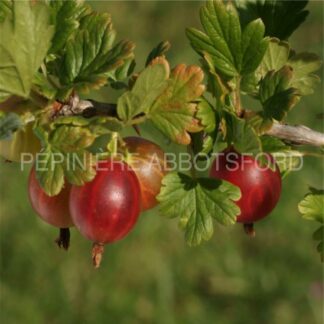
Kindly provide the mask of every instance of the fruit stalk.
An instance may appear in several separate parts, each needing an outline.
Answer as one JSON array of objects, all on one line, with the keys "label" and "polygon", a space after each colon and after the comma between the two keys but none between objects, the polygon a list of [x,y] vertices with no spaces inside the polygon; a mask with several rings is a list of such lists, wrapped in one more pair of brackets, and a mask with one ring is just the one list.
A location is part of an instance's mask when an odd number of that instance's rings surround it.
[{"label": "fruit stalk", "polygon": [[104,245],[101,243],[93,243],[92,254],[92,260],[93,264],[96,269],[99,268],[99,267],[101,263],[102,257],[104,250]]},{"label": "fruit stalk", "polygon": [[252,223],[247,223],[243,224],[243,227],[246,234],[250,237],[255,237],[256,233],[254,228],[254,224]]},{"label": "fruit stalk", "polygon": [[63,248],[67,251],[70,245],[70,232],[69,228],[60,228],[59,232],[59,236],[58,237],[55,241],[59,248]]}]

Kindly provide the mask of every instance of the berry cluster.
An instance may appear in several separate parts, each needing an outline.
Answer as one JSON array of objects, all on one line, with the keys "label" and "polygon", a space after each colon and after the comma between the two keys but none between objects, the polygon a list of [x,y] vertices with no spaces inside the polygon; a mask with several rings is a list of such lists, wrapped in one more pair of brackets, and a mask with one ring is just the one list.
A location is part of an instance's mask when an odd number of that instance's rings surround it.
[{"label": "berry cluster", "polygon": [[[129,137],[124,140],[129,155],[126,163],[120,160],[112,158],[98,162],[96,176],[93,181],[89,182],[82,186],[69,185],[66,181],[64,189],[58,195],[50,197],[44,192],[36,178],[35,168],[31,169],[29,180],[29,195],[32,206],[39,216],[46,222],[61,229],[60,236],[57,240],[58,245],[67,249],[69,245],[69,227],[75,226],[83,236],[94,242],[93,249],[93,263],[97,268],[100,264],[104,244],[111,243],[121,239],[129,233],[137,222],[140,212],[152,208],[157,204],[156,197],[160,190],[162,179],[166,172],[164,154],[159,146],[147,140],[141,138]],[[151,162],[154,156],[154,163]]]},{"label": "berry cluster", "polygon": [[[60,235],[56,242],[61,247],[67,249],[69,245],[69,227],[75,226],[82,235],[93,242],[92,257],[94,266],[98,267],[101,261],[104,245],[124,238],[132,229],[135,225],[141,212],[155,207],[158,203],[156,197],[160,191],[163,178],[167,172],[167,165],[165,154],[159,146],[145,139],[137,137],[128,137],[123,140],[128,151],[124,161],[112,157],[98,162],[96,178],[82,186],[77,186],[66,183],[64,188],[58,195],[50,197],[43,191],[36,178],[35,168],[32,168],[29,179],[29,196],[33,208],[44,221],[60,229]],[[242,155],[231,149],[227,149],[215,159],[210,170],[210,177],[228,181],[240,188],[241,192],[241,198],[237,203],[241,211],[236,221],[244,224],[244,228],[249,235],[254,234],[253,223],[267,216],[277,204],[281,191],[281,179],[279,170],[272,157],[268,155],[273,168],[261,168],[259,162],[252,157]]]}]

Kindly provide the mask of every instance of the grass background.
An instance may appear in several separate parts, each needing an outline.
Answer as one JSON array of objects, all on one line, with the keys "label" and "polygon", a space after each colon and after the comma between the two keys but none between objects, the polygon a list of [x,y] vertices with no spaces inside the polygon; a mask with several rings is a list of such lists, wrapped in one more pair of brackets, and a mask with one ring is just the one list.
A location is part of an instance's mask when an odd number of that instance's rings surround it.
[{"label": "grass background", "polygon": [[[176,221],[162,218],[155,210],[142,215],[135,229],[125,240],[107,247],[101,268],[96,271],[91,267],[90,256],[91,243],[82,238],[78,231],[72,230],[72,245],[68,253],[58,250],[52,241],[57,235],[56,230],[44,223],[35,215],[28,202],[26,185],[28,170],[21,172],[18,164],[0,163],[0,222],[1,264],[0,311],[0,323],[46,323],[50,324],[67,323],[195,323],[272,323],[321,323],[323,319],[322,306],[323,289],[322,280],[323,269],[311,238],[317,224],[301,219],[296,206],[307,190],[308,185],[323,187],[322,160],[307,156],[302,170],[287,177],[283,184],[283,193],[279,204],[269,218],[257,224],[257,237],[252,240],[245,236],[240,226],[226,227],[215,225],[215,233],[210,241],[196,248],[190,248],[185,245],[182,232],[177,228]],[[166,2],[162,1],[125,2],[100,1],[91,3],[95,9],[111,12],[119,39],[126,38],[133,40],[136,44],[137,69],[142,69],[147,54],[160,40],[169,39],[173,45],[168,57],[173,65],[183,62],[190,64],[198,63],[198,56],[191,50],[183,29],[188,26],[199,26],[198,9],[202,3],[191,1]],[[292,47],[300,51],[313,51],[323,57],[323,5],[319,0],[309,3],[310,17],[291,38]],[[323,132],[323,121],[315,117],[323,111],[322,91],[318,88],[316,94],[302,99],[288,118],[291,123],[302,123]],[[116,95],[109,87],[91,94],[92,98],[110,101],[115,100]],[[157,133],[144,128],[144,134],[161,143],[167,149],[167,142]]]}]

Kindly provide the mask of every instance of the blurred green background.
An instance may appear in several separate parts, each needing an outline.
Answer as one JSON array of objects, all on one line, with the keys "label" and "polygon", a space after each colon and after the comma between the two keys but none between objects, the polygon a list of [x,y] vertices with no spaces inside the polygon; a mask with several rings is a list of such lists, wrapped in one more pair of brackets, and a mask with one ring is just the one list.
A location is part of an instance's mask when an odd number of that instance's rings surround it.
[{"label": "blurred green background", "polygon": [[[284,181],[281,201],[270,217],[257,224],[257,237],[250,240],[243,232],[241,226],[225,227],[215,224],[215,233],[210,241],[196,248],[187,247],[175,220],[164,219],[155,211],[143,214],[134,230],[125,240],[107,247],[100,270],[92,269],[90,257],[91,243],[87,241],[76,231],[72,229],[72,245],[68,252],[60,250],[52,243],[57,234],[56,230],[44,223],[35,215],[28,202],[26,186],[28,171],[21,172],[18,164],[0,163],[1,213],[1,257],[0,322],[5,324],[18,323],[167,323],[281,323],[322,323],[322,280],[323,268],[310,237],[317,225],[302,219],[296,207],[310,185],[323,188],[322,160],[307,156],[302,172],[290,174]],[[199,26],[198,11],[201,3],[192,1],[167,2],[163,1],[119,2],[102,1],[90,3],[98,10],[111,12],[119,39],[126,38],[135,41],[138,69],[142,68],[147,54],[160,40],[169,39],[173,45],[168,57],[173,65],[183,62],[190,64],[198,62],[198,56],[191,50],[184,33],[185,26]],[[309,5],[310,15],[307,21],[291,38],[292,47],[300,51],[313,51],[323,57],[323,5],[321,1],[312,1]],[[302,99],[289,118],[291,123],[300,122],[323,132],[323,121],[315,117],[323,111],[322,91],[318,88],[316,94]],[[99,92],[92,93],[90,97],[102,100],[113,101],[117,96],[109,87]],[[144,134],[150,136],[149,131],[144,129]],[[165,140],[163,147],[168,148]]]}]

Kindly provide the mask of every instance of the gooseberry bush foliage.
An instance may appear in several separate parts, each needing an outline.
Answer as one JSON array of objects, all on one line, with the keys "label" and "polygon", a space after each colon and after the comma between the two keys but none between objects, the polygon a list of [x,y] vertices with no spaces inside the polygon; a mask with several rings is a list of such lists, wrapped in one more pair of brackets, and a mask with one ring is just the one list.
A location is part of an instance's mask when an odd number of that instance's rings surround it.
[{"label": "gooseberry bush foliage", "polygon": [[[271,135],[273,125],[284,124],[287,115],[302,98],[312,94],[321,81],[316,74],[322,63],[316,54],[305,52],[298,53],[289,45],[289,38],[308,16],[307,1],[245,0],[227,2],[219,0],[208,1],[200,9],[201,28],[188,28],[184,31],[192,47],[200,58],[200,65],[187,65],[182,62],[172,68],[166,56],[171,45],[166,41],[160,42],[148,55],[145,66],[136,66],[133,41],[118,40],[109,14],[93,12],[90,4],[74,0],[15,1],[0,0],[0,153],[9,160],[15,160],[13,153],[40,151],[38,162],[47,167],[36,168],[36,177],[42,189],[50,197],[59,195],[66,182],[75,186],[83,186],[95,179],[97,161],[113,157],[118,151],[127,159],[127,152],[122,151],[123,143],[122,134],[125,129],[134,128],[138,133],[143,123],[150,123],[168,140],[186,148],[199,164],[213,154],[229,147],[239,153],[255,156],[261,153],[273,154],[283,179],[296,164],[295,157],[302,156],[307,148],[291,141]],[[214,230],[214,221],[223,225],[233,225],[241,211],[235,202],[241,198],[240,188],[226,181],[209,178],[207,174],[200,172],[193,163],[190,172],[175,170],[164,175],[161,189],[157,197],[160,214],[170,218],[177,218],[189,245],[196,245],[211,238]],[[321,189],[310,188],[309,192],[298,206],[300,213],[307,219],[318,221],[322,225],[314,234],[314,239],[319,241],[317,248],[323,259],[323,193]],[[86,99],[89,92],[104,87],[109,91],[123,91],[115,103],[101,103]],[[248,96],[255,99],[255,107],[243,107],[241,96]],[[71,156],[77,156],[84,162],[70,169]],[[316,155],[322,155],[322,147],[316,147]],[[4,146],[10,146],[10,155]]]}]

